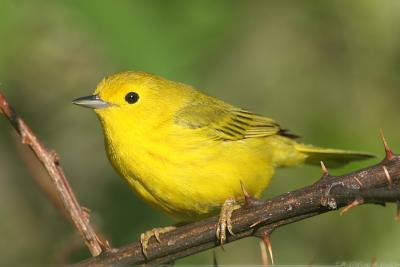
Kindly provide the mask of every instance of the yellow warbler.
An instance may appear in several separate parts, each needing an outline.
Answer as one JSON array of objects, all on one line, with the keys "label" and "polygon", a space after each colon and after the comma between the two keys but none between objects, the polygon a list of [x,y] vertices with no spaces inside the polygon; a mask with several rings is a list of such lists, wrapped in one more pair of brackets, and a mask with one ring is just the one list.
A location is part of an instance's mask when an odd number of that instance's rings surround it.
[{"label": "yellow warbler", "polygon": [[[243,199],[241,183],[251,195],[258,197],[268,185],[276,167],[295,166],[304,163],[319,164],[322,159],[328,167],[336,167],[352,161],[372,157],[368,154],[332,149],[320,148],[299,143],[294,140],[296,136],[283,129],[274,120],[231,105],[212,97],[203,94],[191,86],[168,80],[142,72],[122,72],[108,77],[101,81],[93,95],[76,99],[73,103],[94,109],[101,122],[105,138],[105,144],[108,157],[114,167],[136,193],[147,202],[182,221],[191,221],[217,213],[223,204],[232,207],[236,200]],[[226,226],[231,230],[229,220],[233,207],[223,217],[218,229],[218,235],[224,242]]]}]

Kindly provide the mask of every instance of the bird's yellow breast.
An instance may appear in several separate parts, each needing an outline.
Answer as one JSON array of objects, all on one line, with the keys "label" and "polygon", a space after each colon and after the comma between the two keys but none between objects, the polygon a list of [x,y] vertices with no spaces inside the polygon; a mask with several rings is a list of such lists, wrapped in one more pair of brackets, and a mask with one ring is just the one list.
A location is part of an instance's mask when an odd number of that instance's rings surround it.
[{"label": "bird's yellow breast", "polygon": [[251,194],[258,196],[268,184],[273,174],[272,157],[272,149],[267,149],[273,139],[257,138],[231,142],[205,139],[201,129],[185,129],[173,122],[166,120],[155,129],[141,125],[140,129],[147,129],[146,131],[138,130],[130,125],[129,120],[123,120],[120,113],[117,120],[110,114],[101,118],[104,130],[107,153],[112,163],[129,185],[145,200],[154,206],[181,220],[191,220],[206,216],[217,211],[226,199],[231,197],[242,198],[240,180],[244,183],[246,188]]}]

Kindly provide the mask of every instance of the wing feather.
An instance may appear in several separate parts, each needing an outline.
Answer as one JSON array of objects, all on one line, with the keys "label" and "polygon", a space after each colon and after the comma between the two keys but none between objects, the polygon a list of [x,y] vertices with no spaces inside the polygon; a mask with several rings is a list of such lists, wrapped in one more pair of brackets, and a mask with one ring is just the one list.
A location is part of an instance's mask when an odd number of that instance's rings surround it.
[{"label": "wing feather", "polygon": [[283,133],[290,138],[295,136],[280,128],[279,124],[272,119],[258,115],[250,111],[244,110],[230,105],[216,99],[209,97],[200,101],[196,101],[189,104],[180,110],[175,116],[175,121],[177,124],[188,128],[197,129],[201,128],[213,139],[224,141],[234,141],[249,138],[254,138],[265,137]]}]

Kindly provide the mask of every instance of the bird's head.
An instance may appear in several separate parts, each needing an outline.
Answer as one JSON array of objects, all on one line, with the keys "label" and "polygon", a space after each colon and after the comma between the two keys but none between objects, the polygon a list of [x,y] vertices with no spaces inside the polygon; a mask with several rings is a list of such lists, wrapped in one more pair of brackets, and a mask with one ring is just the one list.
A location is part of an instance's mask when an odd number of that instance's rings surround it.
[{"label": "bird's head", "polygon": [[135,124],[135,127],[147,128],[146,126],[154,127],[172,118],[175,113],[188,99],[192,91],[191,87],[142,72],[135,72],[129,71],[112,75],[102,80],[98,85],[93,95],[78,98],[73,101],[74,104],[93,109],[97,113],[104,125],[127,124]]}]

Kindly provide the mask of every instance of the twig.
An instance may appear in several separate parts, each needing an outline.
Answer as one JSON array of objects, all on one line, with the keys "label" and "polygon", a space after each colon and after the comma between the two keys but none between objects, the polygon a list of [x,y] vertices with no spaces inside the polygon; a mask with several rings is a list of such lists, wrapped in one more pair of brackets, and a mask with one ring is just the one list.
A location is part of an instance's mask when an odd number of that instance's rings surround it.
[{"label": "twig", "polygon": [[49,150],[42,144],[38,138],[22,119],[19,116],[10,105],[4,96],[0,92],[0,114],[4,115],[22,138],[22,143],[27,145],[31,148],[43,165],[49,174],[54,184],[67,212],[68,212],[76,228],[83,238],[92,255],[95,256],[99,255],[105,247],[96,234],[89,222],[87,216],[83,211],[76,198],[71,188],[59,163],[59,160],[57,155]]},{"label": "twig", "polygon": [[60,214],[63,218],[69,220],[71,223],[71,219],[65,208],[59,195],[53,183],[50,178],[48,173],[41,163],[37,159],[35,154],[27,147],[21,143],[19,135],[15,133],[15,142],[17,149],[17,151],[28,171],[30,175],[35,182],[38,187],[45,195],[49,201]]},{"label": "twig", "polygon": [[[227,243],[249,236],[256,236],[261,237],[266,230],[270,233],[276,228],[346,206],[356,200],[361,204],[368,204],[400,203],[400,156],[390,153],[383,161],[376,165],[341,176],[330,176],[323,167],[323,175],[315,184],[278,196],[266,201],[262,205],[245,207],[234,212],[232,220],[235,236],[228,236]],[[107,252],[97,257],[88,259],[75,265],[78,266],[112,266],[148,264],[155,265],[173,261],[220,245],[215,241],[215,231],[219,217],[214,217],[205,220],[182,226],[173,231],[161,236],[161,243],[151,240],[147,251],[148,255],[147,259],[143,256],[140,243],[136,242],[111,252]],[[388,186],[387,175],[382,166],[385,166],[391,178],[391,187]]]}]

